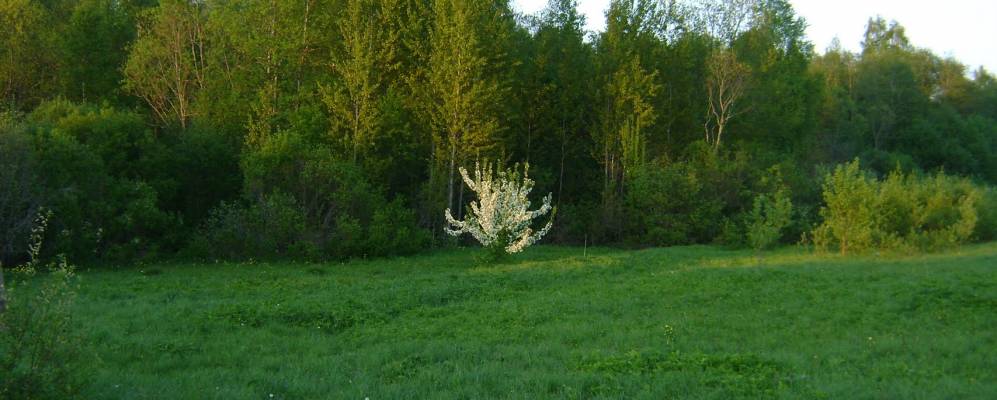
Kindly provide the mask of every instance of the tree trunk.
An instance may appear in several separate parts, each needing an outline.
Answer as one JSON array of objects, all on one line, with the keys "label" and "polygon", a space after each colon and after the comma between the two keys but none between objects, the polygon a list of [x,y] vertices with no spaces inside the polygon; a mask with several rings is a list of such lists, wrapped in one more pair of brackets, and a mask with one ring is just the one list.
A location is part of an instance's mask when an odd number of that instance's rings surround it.
[{"label": "tree trunk", "polygon": [[528,122],[528,135],[527,142],[526,159],[526,163],[529,164],[530,160],[530,159],[532,136],[533,123],[531,118],[530,122]]},{"label": "tree trunk", "polygon": [[453,189],[454,181],[455,165],[456,145],[453,143],[451,143],[451,148],[449,164],[448,181],[448,190],[447,201],[448,207],[451,211],[455,211],[453,207]]},{"label": "tree trunk", "polygon": [[0,265],[0,316],[4,313],[6,306],[6,293],[4,284],[4,280],[3,269]]},{"label": "tree trunk", "polygon": [[464,185],[462,180],[459,186],[459,192],[457,206],[457,210],[458,220],[463,220],[463,203]]},{"label": "tree trunk", "polygon": [[560,166],[559,170],[558,187],[558,193],[556,205],[559,207],[562,196],[563,188],[564,175],[565,153],[565,147],[566,137],[563,117],[562,116],[561,127]]}]

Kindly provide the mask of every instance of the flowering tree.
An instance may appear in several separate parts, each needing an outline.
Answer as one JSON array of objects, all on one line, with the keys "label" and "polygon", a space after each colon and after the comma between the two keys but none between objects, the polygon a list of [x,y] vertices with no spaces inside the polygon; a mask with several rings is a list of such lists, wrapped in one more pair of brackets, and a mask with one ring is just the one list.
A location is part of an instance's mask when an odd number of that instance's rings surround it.
[{"label": "flowering tree", "polygon": [[462,222],[453,217],[449,208],[445,210],[445,217],[449,225],[444,231],[453,236],[469,233],[495,256],[520,252],[544,236],[552,226],[553,216],[541,230],[535,232],[530,226],[532,220],[552,211],[550,192],[543,200],[542,207],[533,211],[528,210],[531,204],[527,197],[535,184],[528,176],[528,164],[524,167],[522,177],[516,170],[495,172],[489,164],[483,168],[476,163],[473,180],[465,168],[460,168],[460,173],[468,187],[476,193],[478,200],[470,203],[470,212]]}]

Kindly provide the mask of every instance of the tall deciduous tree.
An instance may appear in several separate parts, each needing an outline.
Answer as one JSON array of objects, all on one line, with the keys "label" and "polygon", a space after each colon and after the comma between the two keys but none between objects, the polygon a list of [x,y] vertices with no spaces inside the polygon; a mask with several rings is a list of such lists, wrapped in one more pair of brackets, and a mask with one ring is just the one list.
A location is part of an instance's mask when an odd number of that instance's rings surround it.
[{"label": "tall deciduous tree", "polygon": [[458,0],[436,0],[435,5],[435,18],[430,38],[430,49],[426,77],[426,88],[429,103],[428,110],[437,134],[432,135],[437,163],[445,163],[447,172],[447,206],[453,210],[456,170],[467,158],[483,151],[488,152],[499,144],[496,139],[503,130],[496,109],[507,90],[503,82],[490,71],[489,60],[497,55],[487,53],[486,43],[496,38],[486,37],[487,24],[497,24],[506,5],[480,1]]},{"label": "tall deciduous tree", "polygon": [[700,28],[725,45],[732,45],[734,41],[741,33],[749,28],[760,0],[698,0],[694,3],[696,8],[695,22]]},{"label": "tall deciduous tree", "polygon": [[336,0],[232,0],[215,3],[209,17],[210,37],[213,50],[209,58],[211,75],[215,81],[205,95],[211,99],[198,107],[209,109],[209,113],[220,117],[233,114],[242,118],[231,121],[245,124],[247,142],[253,148],[266,141],[275,133],[288,130],[292,124],[293,114],[307,105],[322,105],[315,101],[318,80],[328,77],[323,72],[328,70],[329,43],[338,40],[339,36],[333,22],[337,14],[324,11],[341,9],[341,3]]},{"label": "tall deciduous tree", "polygon": [[[585,41],[584,16],[578,13],[576,0],[550,0],[543,14],[536,37],[538,73],[542,76],[543,87],[547,89],[540,94],[529,95],[544,106],[539,107],[548,114],[542,129],[548,132],[550,146],[536,153],[541,157],[538,161],[557,171],[556,201],[558,205],[564,197],[566,182],[570,193],[579,194],[578,188],[586,186],[585,165],[592,161],[588,154],[591,139],[588,135],[588,129],[593,119],[591,114],[594,71],[592,47]],[[571,168],[572,173],[566,174],[566,168]]]},{"label": "tall deciduous tree", "polygon": [[396,1],[349,0],[338,24],[341,40],[335,47],[331,64],[334,80],[331,86],[323,89],[325,102],[333,121],[332,127],[334,136],[340,136],[352,155],[353,162],[373,144],[379,118],[379,100],[385,89],[383,75],[392,68],[391,62],[398,36],[384,24],[383,11],[397,6]]},{"label": "tall deciduous tree", "polygon": [[599,47],[600,69],[606,81],[602,82],[599,117],[601,121],[596,134],[599,157],[604,170],[604,195],[609,195],[622,189],[623,180],[638,168],[644,160],[647,140],[647,129],[656,122],[657,114],[653,100],[660,88],[657,71],[645,65],[654,52],[652,48],[657,42],[657,34],[663,20],[663,13],[656,2],[641,0],[619,0],[611,3],[607,16],[607,29],[600,38]]},{"label": "tall deciduous tree", "polygon": [[120,83],[123,78],[121,71],[127,57],[127,47],[135,37],[135,22],[123,2],[111,0],[83,0],[78,3],[71,16],[63,39],[66,57],[65,90],[67,95],[74,99],[86,101],[117,100],[120,94]]},{"label": "tall deciduous tree", "polygon": [[205,31],[206,11],[203,3],[180,0],[165,0],[156,8],[148,11],[138,29],[138,38],[133,45],[124,69],[126,90],[140,97],[145,101],[161,123],[166,124],[176,123],[186,128],[194,114],[193,104],[199,90],[205,86],[207,39]]},{"label": "tall deciduous tree", "polygon": [[862,43],[863,54],[893,49],[896,50],[910,50],[911,46],[904,27],[893,20],[889,24],[880,16],[869,19]]},{"label": "tall deciduous tree", "polygon": [[725,129],[733,118],[747,109],[737,102],[743,97],[747,86],[750,71],[746,65],[738,61],[733,51],[722,48],[713,53],[707,61],[707,69],[708,73],[706,85],[708,96],[708,103],[706,123],[704,125],[706,139],[716,150],[720,146]]},{"label": "tall deciduous tree", "polygon": [[751,112],[738,122],[739,140],[753,142],[779,152],[791,152],[801,143],[808,142],[816,125],[815,115],[818,104],[819,82],[809,74],[808,67],[812,60],[813,49],[805,35],[806,22],[797,16],[787,0],[764,0],[758,5],[750,28],[735,41],[733,48],[739,60],[750,68],[750,89],[746,92],[741,104],[751,104]]},{"label": "tall deciduous tree", "polygon": [[40,2],[32,0],[0,0],[0,108],[29,109],[45,98],[54,94],[57,87],[59,67],[58,63],[60,51],[53,28],[55,21],[48,11]]}]

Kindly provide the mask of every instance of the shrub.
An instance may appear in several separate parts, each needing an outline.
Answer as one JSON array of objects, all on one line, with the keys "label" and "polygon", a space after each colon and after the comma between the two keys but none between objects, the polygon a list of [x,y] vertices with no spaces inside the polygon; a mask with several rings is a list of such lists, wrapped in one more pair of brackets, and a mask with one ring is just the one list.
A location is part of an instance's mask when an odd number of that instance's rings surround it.
[{"label": "shrub", "polygon": [[989,241],[997,239],[997,191],[992,187],[988,187],[983,192],[977,205],[978,220],[974,237],[977,241]]},{"label": "shrub", "polygon": [[823,199],[825,204],[820,213],[823,218],[823,223],[813,231],[813,241],[820,249],[836,245],[842,253],[865,250],[872,247],[875,227],[875,202],[877,195],[876,181],[861,170],[857,160],[848,164],[838,166],[825,180],[823,187]]},{"label": "shrub", "polygon": [[842,253],[863,251],[871,249],[903,249],[934,250],[956,246],[969,240],[976,229],[978,219],[977,204],[982,194],[981,190],[965,179],[947,176],[941,173],[926,177],[894,171],[884,180],[876,179],[860,169],[858,161],[837,167],[826,179],[824,186],[824,207],[820,210],[824,222],[813,231],[813,242],[820,248],[837,247]]},{"label": "shrub", "polygon": [[367,253],[374,256],[397,255],[411,254],[422,250],[429,243],[429,236],[426,231],[417,227],[415,213],[405,207],[401,199],[396,199],[374,212],[367,236]]},{"label": "shrub", "polygon": [[748,244],[753,248],[757,250],[769,248],[774,245],[781,239],[783,231],[792,221],[792,203],[787,192],[783,189],[771,194],[760,194],[755,197],[752,209],[747,218],[746,225],[746,236]]},{"label": "shrub", "polygon": [[523,167],[522,174],[518,170],[518,166],[508,170],[497,170],[487,163],[484,167],[476,164],[473,179],[462,166],[459,171],[464,182],[476,194],[477,200],[471,202],[464,220],[456,220],[448,207],[444,212],[447,223],[444,231],[455,237],[468,233],[486,249],[488,261],[493,261],[507,254],[517,253],[541,239],[551,229],[554,212],[544,226],[535,232],[531,226],[532,221],[552,211],[552,196],[549,192],[542,200],[541,206],[535,210],[529,210],[531,204],[527,196],[532,191],[534,183],[528,176],[528,164]]},{"label": "shrub", "polygon": [[175,247],[180,218],[162,209],[159,192],[148,178],[153,167],[149,160],[161,155],[166,148],[159,143],[138,114],[106,107],[78,105],[58,100],[43,104],[27,116],[24,128],[31,138],[42,203],[55,212],[45,257],[64,254],[77,261],[109,256],[125,261],[138,257],[154,256],[162,246]]},{"label": "shrub", "polygon": [[712,242],[731,232],[730,227],[725,228],[724,215],[739,215],[750,203],[747,187],[750,180],[749,167],[746,156],[740,153],[727,153],[715,150],[703,142],[694,142],[687,150],[689,160],[680,162],[657,161],[635,171],[626,183],[622,216],[625,222],[625,241],[637,245],[667,245]]},{"label": "shrub", "polygon": [[0,262],[12,262],[27,251],[27,239],[32,225],[32,221],[42,202],[36,171],[36,161],[29,139],[18,132],[4,130],[0,127],[0,199]]},{"label": "shrub", "polygon": [[[76,295],[76,283],[72,267],[63,259],[57,263],[41,266],[38,258],[44,229],[48,214],[41,216],[34,229],[30,255],[31,261],[12,270],[7,283],[5,310],[0,310],[0,372],[0,398],[21,399],[63,399],[76,397],[84,384],[87,370],[82,358],[84,343],[73,318],[72,310]],[[39,271],[41,267],[49,272]]]},{"label": "shrub", "polygon": [[340,258],[410,254],[425,246],[428,235],[418,227],[414,214],[406,208],[401,200],[387,201],[381,189],[373,184],[365,169],[353,162],[344,160],[326,146],[314,146],[297,133],[285,132],[261,141],[257,148],[247,151],[243,156],[242,164],[245,175],[245,188],[248,195],[254,197],[267,196],[273,193],[287,193],[292,195],[302,213],[310,242],[327,257]]},{"label": "shrub", "polygon": [[261,197],[247,205],[236,203],[223,203],[212,212],[203,228],[194,238],[188,250],[195,256],[220,258],[232,260],[285,258],[310,258],[316,255],[317,249],[309,236],[303,211],[292,197],[280,193]]},{"label": "shrub", "polygon": [[232,201],[238,199],[241,194],[243,178],[239,166],[239,152],[241,142],[216,131],[199,127],[194,127],[183,131],[169,132],[164,136],[166,150],[150,156],[144,164],[148,171],[145,175],[145,180],[156,192],[158,200],[164,210],[181,215],[186,228],[195,228],[201,225],[208,216],[211,210],[223,201]]},{"label": "shrub", "polygon": [[710,241],[716,234],[723,207],[723,203],[715,197],[708,197],[697,172],[687,163],[673,163],[662,167],[649,167],[637,174],[629,181],[625,198],[626,232],[627,242],[639,245],[671,245]]}]

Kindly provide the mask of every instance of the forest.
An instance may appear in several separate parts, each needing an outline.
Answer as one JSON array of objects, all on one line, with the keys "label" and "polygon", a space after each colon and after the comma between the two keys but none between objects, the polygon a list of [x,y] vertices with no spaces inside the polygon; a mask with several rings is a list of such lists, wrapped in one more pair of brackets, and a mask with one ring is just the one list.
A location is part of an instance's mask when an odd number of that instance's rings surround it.
[{"label": "forest", "polygon": [[[506,0],[2,0],[0,6],[0,126],[0,259],[10,266],[26,260],[39,216],[45,216],[43,259],[61,255],[77,263],[127,263],[176,258],[228,260],[267,259],[330,260],[398,255],[465,243],[443,234],[445,208],[459,219],[472,195],[461,181],[458,169],[481,163],[507,168],[528,165],[537,198],[551,192],[556,215],[547,243],[635,247],[706,244],[761,248],[794,243],[827,244],[842,251],[874,247],[929,249],[994,237],[997,169],[997,82],[992,73],[932,53],[909,41],[901,23],[870,17],[859,54],[835,44],[820,52],[805,36],[806,23],[786,0],[614,0],[607,11],[605,31],[587,32],[574,0],[553,0],[537,15],[517,14]],[[846,232],[854,223],[835,224],[836,215],[853,211],[867,216],[869,232]],[[902,213],[888,222],[872,219]]]}]

